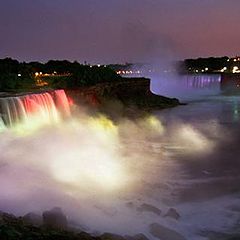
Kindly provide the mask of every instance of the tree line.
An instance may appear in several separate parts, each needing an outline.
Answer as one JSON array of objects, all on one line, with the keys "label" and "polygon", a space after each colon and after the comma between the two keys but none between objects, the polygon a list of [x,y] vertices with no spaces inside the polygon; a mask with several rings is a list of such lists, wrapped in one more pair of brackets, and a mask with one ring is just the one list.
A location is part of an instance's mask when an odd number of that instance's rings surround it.
[{"label": "tree line", "polygon": [[81,64],[76,61],[72,62],[65,60],[51,60],[46,63],[36,62],[31,62],[27,63],[18,61],[10,58],[6,58],[4,59],[0,59],[0,91],[8,91],[20,89],[32,89],[37,88],[36,83],[36,78],[42,78],[48,85],[48,87],[55,88],[76,88],[84,86],[88,86],[103,82],[115,81],[121,78],[114,70],[106,66],[95,66],[85,65]]}]

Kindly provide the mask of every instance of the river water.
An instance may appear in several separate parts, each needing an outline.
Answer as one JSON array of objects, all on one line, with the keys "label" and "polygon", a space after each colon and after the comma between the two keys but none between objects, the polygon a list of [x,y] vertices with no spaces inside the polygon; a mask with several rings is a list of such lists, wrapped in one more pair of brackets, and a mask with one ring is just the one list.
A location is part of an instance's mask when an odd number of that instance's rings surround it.
[{"label": "river water", "polygon": [[[165,151],[169,156],[168,161],[172,161],[179,167],[177,171],[183,171],[178,177],[174,176],[177,186],[175,190],[173,186],[171,194],[166,201],[169,205],[173,204],[177,208],[182,209],[183,219],[189,228],[188,233],[192,231],[199,235],[199,239],[212,236],[213,232],[224,233],[238,232],[240,215],[239,209],[240,203],[239,199],[240,195],[239,177],[240,165],[240,151],[239,147],[240,137],[240,97],[235,95],[224,95],[220,89],[220,76],[216,75],[204,75],[200,76],[194,76],[182,77],[172,81],[168,78],[160,80],[156,80],[152,84],[152,91],[172,97],[177,96],[183,102],[187,103],[187,105],[161,111],[155,113],[167,130],[169,138],[165,137],[166,144]],[[189,236],[190,240],[198,237]]]},{"label": "river water", "polygon": [[67,119],[55,121],[39,127],[39,117],[30,118],[38,124],[19,124],[9,129],[4,129],[0,134],[0,209],[19,215],[23,215],[31,211],[41,213],[56,206],[61,207],[67,216],[71,225],[89,232],[97,234],[108,232],[124,235],[144,234],[150,239],[177,240],[187,239],[204,240],[218,235],[235,233],[239,230],[240,210],[239,178],[240,160],[240,130],[239,126],[240,116],[240,96],[223,96],[220,90],[220,76],[206,76],[170,77],[152,78],[152,92],[177,98],[188,104],[174,108],[154,112],[148,117],[134,121],[129,119],[121,119],[116,125],[104,116],[92,116],[81,107],[77,114]]}]

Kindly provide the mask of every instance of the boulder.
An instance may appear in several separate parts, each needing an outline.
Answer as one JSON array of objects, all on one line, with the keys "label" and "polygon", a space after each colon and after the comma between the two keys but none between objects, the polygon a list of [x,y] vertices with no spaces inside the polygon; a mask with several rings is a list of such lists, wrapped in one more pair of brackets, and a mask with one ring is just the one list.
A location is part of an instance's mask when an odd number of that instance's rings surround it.
[{"label": "boulder", "polygon": [[76,235],[80,238],[78,239],[85,240],[93,240],[94,238],[89,234],[85,232],[81,232]]},{"label": "boulder", "polygon": [[102,240],[127,240],[125,238],[119,235],[110,233],[105,233],[101,235],[100,238]]},{"label": "boulder", "polygon": [[140,233],[138,234],[137,234],[133,236],[127,236],[129,235],[124,236],[126,240],[149,240],[144,234]]},{"label": "boulder", "polygon": [[144,205],[143,203],[140,207],[139,206],[137,210],[141,212],[151,212],[159,216],[161,215],[161,210],[154,206],[149,204],[144,203]]},{"label": "boulder", "polygon": [[66,216],[63,213],[61,208],[57,207],[56,207],[52,209],[53,210],[43,212],[43,224],[48,227],[60,229],[67,229],[68,224]]},{"label": "boulder", "polygon": [[182,235],[174,230],[171,229],[161,225],[157,223],[154,223],[150,225],[150,233],[155,237],[162,240],[186,240],[186,238]]},{"label": "boulder", "polygon": [[31,212],[23,216],[23,218],[22,218],[25,223],[35,226],[39,226],[43,224],[43,220],[42,216],[41,216],[35,213]]},{"label": "boulder", "polygon": [[170,208],[164,216],[165,217],[169,217],[174,219],[177,220],[180,218],[180,215],[175,208]]}]

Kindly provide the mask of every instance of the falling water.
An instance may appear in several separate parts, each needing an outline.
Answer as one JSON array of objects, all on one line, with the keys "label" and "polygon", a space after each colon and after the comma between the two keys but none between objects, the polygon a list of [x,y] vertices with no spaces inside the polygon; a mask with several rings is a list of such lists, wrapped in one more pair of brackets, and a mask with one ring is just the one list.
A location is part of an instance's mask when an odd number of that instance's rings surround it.
[{"label": "falling water", "polygon": [[182,101],[190,100],[199,98],[203,96],[214,95],[220,94],[220,89],[221,75],[210,75],[204,74],[202,75],[185,75],[179,76],[175,75],[171,75],[151,76],[152,81],[151,82],[151,89],[154,93],[171,97],[176,97]]},{"label": "falling water", "polygon": [[70,110],[67,97],[64,90],[56,90],[54,91],[41,93],[10,97],[6,97],[0,98],[0,127],[8,126],[12,127],[12,126],[21,122],[28,122],[34,118],[37,119],[43,123],[55,123],[59,121],[60,116],[70,116]]}]

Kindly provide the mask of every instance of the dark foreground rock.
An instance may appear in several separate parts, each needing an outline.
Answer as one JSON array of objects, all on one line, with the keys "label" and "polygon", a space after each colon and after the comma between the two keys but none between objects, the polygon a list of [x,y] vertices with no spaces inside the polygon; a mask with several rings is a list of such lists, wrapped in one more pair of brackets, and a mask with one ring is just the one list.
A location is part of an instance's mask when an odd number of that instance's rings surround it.
[{"label": "dark foreground rock", "polygon": [[30,224],[34,226],[41,226],[43,224],[43,220],[42,216],[39,215],[35,213],[31,212],[23,216],[23,220],[26,224]]},{"label": "dark foreground rock", "polygon": [[[59,228],[59,226],[51,225],[51,226],[44,224],[40,226],[34,226],[31,222],[32,220],[36,221],[35,216],[39,221],[39,215],[31,213],[28,214],[23,217],[15,217],[14,215],[6,213],[0,211],[0,240],[149,240],[142,234],[138,234],[134,236],[125,236],[125,237],[118,235],[110,233],[105,233],[100,236],[92,236],[88,233],[84,232],[78,232],[75,228],[74,232],[73,230]],[[55,208],[47,213],[47,219],[50,213],[51,222],[53,215],[55,218],[57,214],[65,216],[59,208]]]},{"label": "dark foreground rock", "polygon": [[66,216],[64,215],[61,209],[62,208],[56,207],[52,209],[53,210],[43,212],[43,223],[46,227],[62,229],[67,229],[67,227],[68,225]]},{"label": "dark foreground rock", "polygon": [[150,225],[150,232],[153,236],[162,240],[186,240],[186,238],[179,233],[174,230],[168,228],[157,223],[154,223]]},{"label": "dark foreground rock", "polygon": [[64,240],[98,240],[99,238],[92,237],[88,234],[86,233],[84,239],[81,234],[72,232],[65,230],[50,228],[43,226],[43,225],[38,227],[26,222],[26,217],[22,218],[23,217],[18,217],[18,218],[13,215],[5,213],[0,213],[0,239],[3,240],[51,240],[49,239]]},{"label": "dark foreground rock", "polygon": [[159,216],[161,215],[161,210],[154,206],[149,204],[144,203],[144,205],[143,203],[140,207],[139,206],[137,210],[141,212],[150,212],[155,214]]},{"label": "dark foreground rock", "polygon": [[125,240],[125,238],[119,235],[110,233],[105,233],[101,235],[100,238],[102,240]]},{"label": "dark foreground rock", "polygon": [[[0,239],[3,240],[100,240],[100,237],[94,237],[87,233],[83,232],[79,233],[61,229],[47,226],[43,225],[39,226],[35,226],[29,222],[25,221],[31,219],[37,215],[33,214],[28,214],[23,217],[16,217],[13,215],[1,212],[0,213]],[[104,238],[101,240],[105,240]]]},{"label": "dark foreground rock", "polygon": [[180,217],[180,215],[175,208],[170,208],[164,216],[165,217],[174,218],[172,219],[178,220]]},{"label": "dark foreground rock", "polygon": [[128,235],[124,236],[126,240],[149,240],[144,234],[140,233],[141,234],[137,234],[133,236],[126,236]]},{"label": "dark foreground rock", "polygon": [[220,232],[208,231],[202,232],[201,235],[202,236],[207,239],[210,240],[240,240],[240,234],[238,229],[237,228],[237,233],[228,233]]}]

